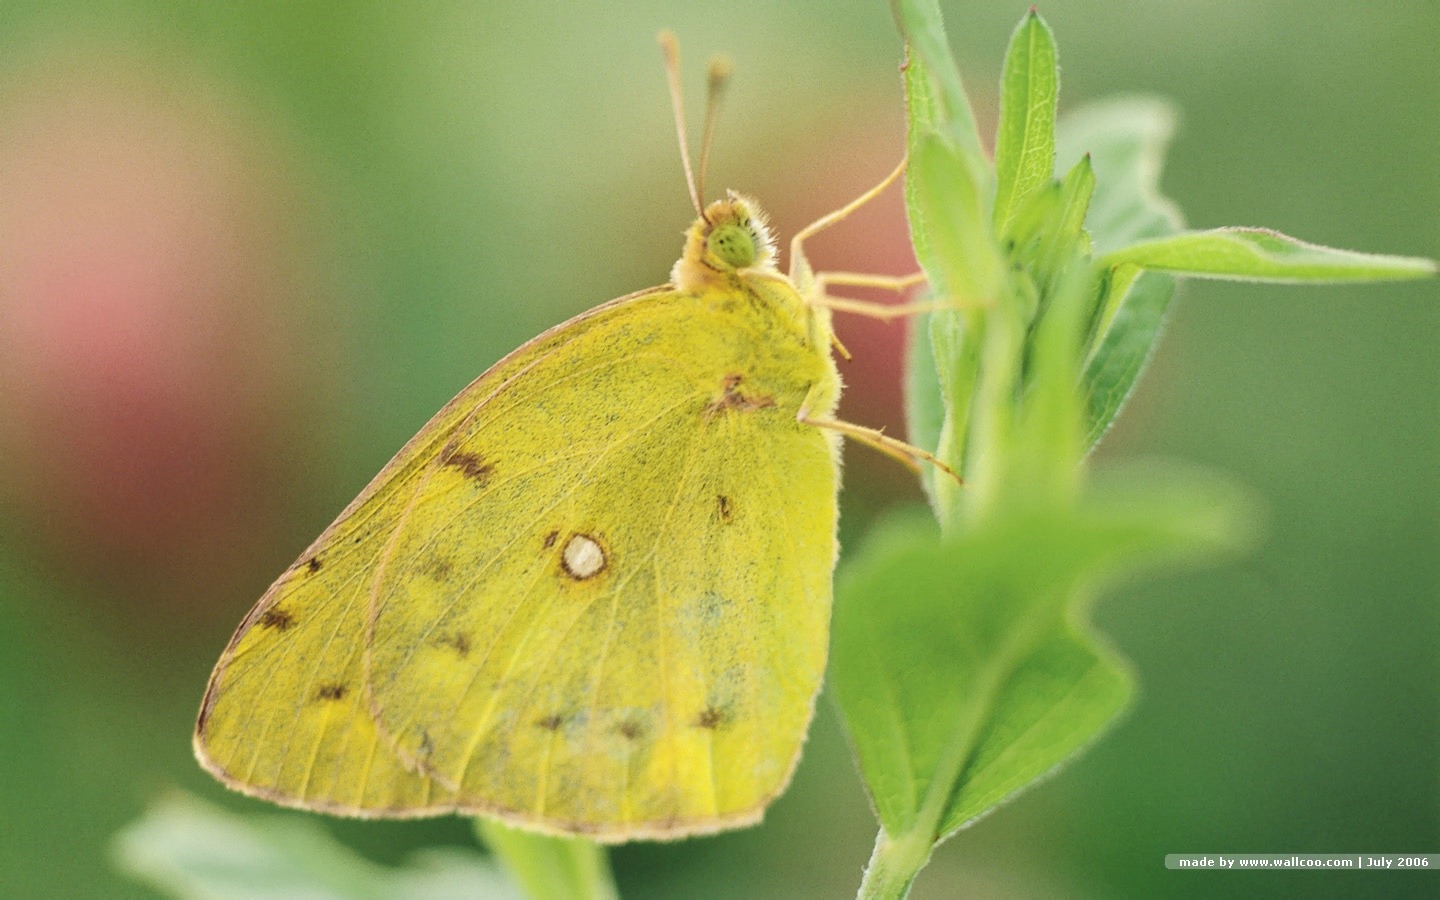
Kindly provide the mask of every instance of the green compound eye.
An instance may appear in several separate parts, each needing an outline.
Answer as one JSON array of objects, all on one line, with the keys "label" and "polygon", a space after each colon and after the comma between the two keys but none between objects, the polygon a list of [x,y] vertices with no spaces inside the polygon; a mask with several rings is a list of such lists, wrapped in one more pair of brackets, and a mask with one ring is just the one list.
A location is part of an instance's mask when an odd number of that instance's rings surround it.
[{"label": "green compound eye", "polygon": [[716,226],[707,237],[707,250],[725,264],[736,269],[749,267],[756,262],[757,254],[754,238],[749,229],[734,223],[727,223]]}]

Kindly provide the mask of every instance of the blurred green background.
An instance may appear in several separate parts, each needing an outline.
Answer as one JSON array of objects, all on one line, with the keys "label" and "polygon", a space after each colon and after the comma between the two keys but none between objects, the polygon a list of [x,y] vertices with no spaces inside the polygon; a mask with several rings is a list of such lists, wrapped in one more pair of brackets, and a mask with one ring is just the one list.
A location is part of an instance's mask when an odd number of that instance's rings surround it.
[{"label": "blurred green background", "polygon": [[[444,401],[514,345],[599,301],[664,281],[690,219],[654,35],[668,25],[680,34],[695,120],[706,56],[731,53],[737,72],[719,130],[710,184],[756,194],[785,236],[879,180],[901,153],[900,46],[883,0],[723,4],[50,3],[8,0],[0,19],[0,896],[150,896],[112,870],[106,843],[154,797],[175,785],[241,811],[262,805],[228,794],[192,763],[188,735],[207,675],[235,624],[274,577]],[[1435,895],[1434,873],[1221,875],[1164,870],[1168,852],[1440,852],[1440,406],[1436,383],[1440,291],[1433,284],[1292,288],[1188,283],[1151,369],[1096,460],[1157,454],[1214,466],[1252,486],[1268,503],[1270,538],[1253,556],[1216,569],[1131,586],[1099,605],[1099,624],[1140,670],[1143,694],[1130,716],[1080,760],[939,850],[914,897]],[[1064,108],[1117,91],[1162,93],[1178,104],[1182,123],[1163,183],[1195,226],[1266,225],[1318,242],[1372,251],[1440,256],[1440,5],[1424,0],[1377,5],[1249,0],[1093,3],[1053,0],[1040,6],[1060,41]],[[795,784],[758,829],[675,845],[622,847],[613,858],[625,897],[851,896],[875,829],[834,717],[824,701]],[[902,326],[845,322],[848,419],[896,429]],[[988,134],[1004,41],[1029,4],[946,3],[950,34]],[[901,272],[910,269],[898,197],[812,244],[818,267]],[[842,540],[853,542],[883,508],[919,498],[905,470],[863,448],[847,448]],[[468,823],[332,823],[341,839],[386,862],[428,843],[470,844]]]}]

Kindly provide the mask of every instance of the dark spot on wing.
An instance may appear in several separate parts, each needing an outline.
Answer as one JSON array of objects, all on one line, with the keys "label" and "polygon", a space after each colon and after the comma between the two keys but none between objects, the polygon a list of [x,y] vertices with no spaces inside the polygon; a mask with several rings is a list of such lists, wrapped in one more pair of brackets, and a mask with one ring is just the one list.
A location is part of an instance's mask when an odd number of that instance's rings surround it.
[{"label": "dark spot on wing", "polygon": [[452,571],[452,565],[450,560],[438,557],[431,558],[422,571],[431,578],[438,582],[446,581],[449,577]]},{"label": "dark spot on wing", "polygon": [[713,706],[708,706],[698,715],[694,723],[695,727],[713,730],[727,723],[729,719],[729,715],[724,709]]},{"label": "dark spot on wing", "polygon": [[443,462],[445,466],[458,469],[462,474],[471,479],[481,486],[487,484],[493,471],[493,465],[485,461],[479,454],[464,452],[455,452],[448,455]]},{"label": "dark spot on wing", "polygon": [[733,615],[737,604],[715,591],[707,591],[682,604],[679,610],[679,621],[687,628],[700,629],[707,632],[723,625],[727,616]]},{"label": "dark spot on wing", "polygon": [[557,541],[559,534],[559,530],[553,530],[544,537],[543,547],[547,549],[553,546]]},{"label": "dark spot on wing", "polygon": [[733,514],[732,504],[729,497],[723,494],[716,496],[716,503],[717,515],[720,522],[729,524],[733,519]]},{"label": "dark spot on wing", "polygon": [[765,394],[741,391],[741,385],[745,376],[733,372],[723,379],[720,393],[704,408],[704,417],[708,420],[726,411],[753,411],[758,409],[775,407],[774,398]]},{"label": "dark spot on wing", "polygon": [[321,685],[317,692],[317,699],[324,701],[338,701],[344,698],[348,691],[347,686],[339,683],[327,683]]},{"label": "dark spot on wing", "polygon": [[292,614],[282,608],[274,607],[263,612],[258,619],[258,624],[262,627],[273,629],[277,631],[286,631],[296,623]]},{"label": "dark spot on wing", "polygon": [[536,726],[552,732],[556,731],[561,727],[564,722],[564,718],[559,713],[552,713],[540,719],[535,722]]},{"label": "dark spot on wing", "polygon": [[455,633],[441,639],[441,644],[454,650],[457,655],[461,658],[467,657],[471,649],[471,644],[468,638],[464,634]]},{"label": "dark spot on wing", "polygon": [[322,567],[322,560],[317,556],[311,558],[305,563],[307,570],[311,573],[318,572]]},{"label": "dark spot on wing", "polygon": [[644,728],[642,724],[635,720],[627,720],[622,722],[617,726],[616,731],[622,736],[628,740],[636,740],[644,734]]}]

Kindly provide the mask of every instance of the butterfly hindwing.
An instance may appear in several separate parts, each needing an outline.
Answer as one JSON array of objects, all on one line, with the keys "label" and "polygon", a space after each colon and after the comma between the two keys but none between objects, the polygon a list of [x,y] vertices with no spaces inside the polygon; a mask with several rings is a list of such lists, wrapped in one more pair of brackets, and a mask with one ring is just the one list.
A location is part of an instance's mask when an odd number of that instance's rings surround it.
[{"label": "butterfly hindwing", "polygon": [[494,813],[520,823],[609,837],[676,836],[752,820],[789,777],[823,671],[833,562],[837,473],[830,438],[794,419],[811,386],[834,376],[825,350],[745,296],[656,290],[609,304],[535,339],[475,382],[431,422],[272,589],[242,626],[212,680],[197,739],[203,758],[235,786],[290,804],[357,814],[422,814],[450,810]]}]

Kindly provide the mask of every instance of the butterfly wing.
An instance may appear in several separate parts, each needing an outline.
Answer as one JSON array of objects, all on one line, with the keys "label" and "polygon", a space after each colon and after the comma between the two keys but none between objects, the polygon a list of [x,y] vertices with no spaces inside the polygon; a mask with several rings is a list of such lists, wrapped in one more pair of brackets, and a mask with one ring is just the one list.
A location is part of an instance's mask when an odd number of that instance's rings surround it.
[{"label": "butterfly wing", "polygon": [[455,811],[495,814],[516,823],[610,839],[678,836],[752,821],[789,780],[824,669],[835,540],[836,465],[831,437],[794,419],[812,386],[835,378],[826,350],[751,296],[660,290],[609,303],[541,336],[487,372],[437,415],[259,602],[216,667],[197,729],[197,751],[210,769],[239,789],[292,805],[358,815],[419,815]]}]

